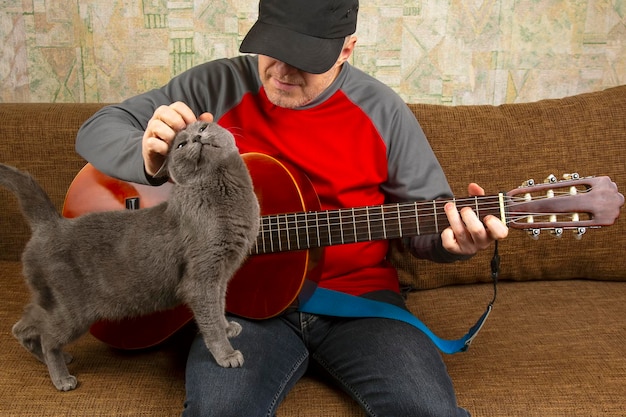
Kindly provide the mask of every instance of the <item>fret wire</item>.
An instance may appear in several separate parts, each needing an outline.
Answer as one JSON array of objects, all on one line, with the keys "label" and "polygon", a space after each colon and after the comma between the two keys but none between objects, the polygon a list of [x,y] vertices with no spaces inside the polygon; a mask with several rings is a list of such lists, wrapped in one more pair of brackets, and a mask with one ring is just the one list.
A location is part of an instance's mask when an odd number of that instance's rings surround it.
[{"label": "fret wire", "polygon": [[352,229],[354,233],[354,239],[355,243],[357,241],[356,228],[356,217],[354,214],[354,207],[353,207],[350,209],[352,213]]},{"label": "fret wire", "polygon": [[341,238],[341,243],[344,244],[345,242],[344,236],[342,219],[341,214],[341,210],[339,210],[338,213],[339,218],[339,222]]},{"label": "fret wire", "polygon": [[368,237],[370,241],[371,239],[371,225],[369,211],[369,207],[366,207],[366,211],[367,225]]},{"label": "fret wire", "polygon": [[296,238],[295,242],[297,250],[298,249],[300,249],[300,238],[298,222],[298,213],[294,213],[293,215],[294,219],[295,238]]},{"label": "fret wire", "polygon": [[387,232],[386,228],[385,215],[384,206],[381,206],[381,215],[382,223],[383,235],[384,239],[387,239]]},{"label": "fret wire", "polygon": [[265,237],[264,239],[265,231],[265,218],[261,218],[260,221],[259,231],[260,231],[259,235],[257,239],[257,243],[259,243],[259,238],[260,240],[260,245],[264,253],[265,251]]},{"label": "fret wire", "polygon": [[[282,252],[285,248],[285,243],[286,245],[285,238],[283,237],[287,232],[287,231],[284,227],[280,219],[284,219],[284,214],[279,214],[275,217],[278,219],[278,238],[279,246],[278,244],[279,249],[278,250]],[[285,233],[282,232],[284,231]]]},{"label": "fret wire", "polygon": [[266,239],[266,236],[269,238],[269,247],[270,248],[265,248],[266,252],[268,249],[271,250],[272,248],[272,242],[273,240],[271,235],[272,231],[271,222],[271,218],[272,217],[268,218],[267,229],[264,235],[264,239]]},{"label": "fret wire", "polygon": [[398,224],[398,228],[400,237],[404,236],[403,235],[401,219],[400,212],[400,204],[398,203],[396,203],[397,216]]},{"label": "fret wire", "polygon": [[292,238],[291,239],[292,232],[291,227],[289,221],[289,213],[285,213],[285,230],[287,234],[287,250],[291,250],[291,246]]},{"label": "fret wire", "polygon": [[298,227],[294,220],[292,226],[292,220],[295,216],[295,212],[286,214],[287,226],[288,233],[287,234],[288,244],[289,250],[293,249],[297,249],[297,245],[296,241],[297,237],[297,231]]},{"label": "fret wire", "polygon": [[438,234],[439,232],[438,222],[437,215],[437,208],[436,201],[433,201],[433,209],[435,225],[435,230]]},{"label": "fret wire", "polygon": [[277,215],[277,227],[278,243],[279,251],[282,251],[283,249],[283,240],[281,232],[281,225],[280,218],[281,220],[281,215]]},{"label": "fret wire", "polygon": [[285,215],[286,219],[288,248],[289,250],[297,248],[295,246],[294,235],[297,235],[297,225],[291,226],[291,218],[295,215],[292,213],[286,213]]},{"label": "fret wire", "polygon": [[416,223],[417,235],[419,235],[421,234],[420,229],[419,217],[418,212],[418,203],[416,202],[414,202],[414,207]]},{"label": "fret wire", "polygon": [[310,247],[310,239],[309,226],[308,217],[305,213],[304,215],[306,219],[306,233],[307,247]]},{"label": "fret wire", "polygon": [[274,215],[270,217],[270,221],[269,225],[270,227],[270,231],[268,235],[270,239],[270,250],[271,252],[275,252],[277,250],[276,245],[278,245],[279,237],[278,239],[277,232],[277,217],[278,216]]},{"label": "fret wire", "polygon": [[479,207],[478,204],[478,198],[476,197],[474,197],[475,206],[476,214],[479,219],[481,218],[480,213]]},{"label": "fret wire", "polygon": [[278,251],[282,251],[283,249],[283,241],[281,233],[281,224],[280,219],[281,219],[280,215],[277,215],[276,218],[277,230],[277,234],[278,242],[277,240],[278,246]]},{"label": "fret wire", "polygon": [[277,250],[281,251],[285,250],[287,243],[285,239],[286,232],[284,221],[284,215],[282,212],[281,214],[277,214],[277,221],[278,227],[277,231],[278,235],[278,240],[279,246],[278,244],[279,249]]},{"label": "fret wire", "polygon": [[264,254],[267,252],[266,242],[267,228],[268,228],[267,223],[267,217],[263,217],[262,220],[262,231],[263,229],[261,240],[261,246]]},{"label": "fret wire", "polygon": [[332,244],[332,234],[331,229],[330,212],[326,210],[327,232],[328,230],[328,241],[331,246]]},{"label": "fret wire", "polygon": [[274,215],[270,217],[270,224],[269,222],[270,230],[269,235],[268,235],[270,239],[270,250],[271,252],[275,252],[275,246],[276,246],[278,242],[278,238],[276,235],[276,216]]},{"label": "fret wire", "polygon": [[285,219],[285,228],[287,245],[287,249],[290,250],[291,250],[291,246],[290,231],[288,219],[288,214],[286,214],[284,215]]},{"label": "fret wire", "polygon": [[315,220],[316,226],[317,238],[318,246],[321,246],[320,234],[319,223],[319,212],[315,212]]},{"label": "fret wire", "polygon": [[269,220],[269,226],[270,230],[269,234],[270,240],[270,248],[271,252],[274,252],[274,240],[272,235],[273,231],[272,222],[272,217],[270,217]]},{"label": "fret wire", "polygon": [[260,220],[259,229],[259,233],[255,246],[255,252],[258,253],[259,253],[259,237],[264,247],[264,220],[262,217]]}]

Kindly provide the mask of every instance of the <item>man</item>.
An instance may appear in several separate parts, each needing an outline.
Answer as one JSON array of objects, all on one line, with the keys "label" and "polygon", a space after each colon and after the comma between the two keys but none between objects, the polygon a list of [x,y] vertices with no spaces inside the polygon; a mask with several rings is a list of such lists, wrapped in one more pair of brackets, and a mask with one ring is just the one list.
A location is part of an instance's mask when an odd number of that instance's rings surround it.
[{"label": "man", "polygon": [[[307,174],[317,191],[323,209],[376,205],[389,201],[429,200],[452,195],[444,174],[412,113],[395,92],[347,63],[355,47],[358,0],[260,0],[259,18],[241,44],[240,51],[256,54],[204,63],[174,78],[167,85],[101,110],[82,126],[77,139],[77,151],[105,173],[131,181],[153,183],[176,132],[197,118],[217,122],[234,133],[240,152],[263,152],[288,162]],[[457,406],[453,387],[437,349],[424,333],[400,321],[372,318],[346,319],[295,312],[260,321],[231,317],[242,324],[243,332],[231,342],[244,353],[246,362],[241,369],[220,369],[198,337],[189,354],[186,379],[187,394],[184,416],[272,416],[289,390],[309,368],[322,373],[335,382],[373,416],[467,416],[468,412]],[[327,247],[320,287],[404,306],[395,270],[386,262],[387,240]],[[459,211],[450,202],[445,209],[450,225],[440,234],[412,238],[410,248],[414,255],[442,263],[465,259],[507,235],[507,228],[495,217],[480,219],[469,209]],[[467,188],[471,195],[483,195],[482,189],[473,183]]]}]

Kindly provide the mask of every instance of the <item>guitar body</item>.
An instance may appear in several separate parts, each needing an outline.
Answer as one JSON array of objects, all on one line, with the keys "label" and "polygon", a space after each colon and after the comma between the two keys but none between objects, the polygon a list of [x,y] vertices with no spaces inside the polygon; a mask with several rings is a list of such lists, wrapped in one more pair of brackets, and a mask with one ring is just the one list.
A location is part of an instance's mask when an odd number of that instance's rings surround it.
[{"label": "guitar body", "polygon": [[[231,313],[253,319],[263,319],[276,316],[297,303],[299,298],[309,298],[321,276],[323,248],[309,249],[253,255],[241,267],[229,283],[226,300],[226,310]],[[319,199],[309,179],[298,170],[272,157],[258,153],[248,153],[242,155],[250,172],[257,197],[259,201],[262,216],[285,213],[320,211]]]},{"label": "guitar body", "polygon": [[[251,255],[229,282],[226,300],[226,310],[233,314],[253,319],[265,319],[281,314],[312,294],[321,276],[323,247],[342,244],[440,233],[449,225],[444,207],[450,201],[459,208],[470,207],[481,219],[490,214],[501,219],[508,227],[525,230],[535,239],[542,229],[561,237],[565,230],[572,230],[579,239],[587,229],[611,225],[619,215],[625,200],[609,177],[581,177],[577,174],[568,174],[562,182],[551,176],[539,185],[528,179],[521,187],[494,196],[474,196],[461,199],[395,203],[321,211],[319,200],[309,179],[294,167],[265,154],[247,153],[242,156],[250,172],[261,210],[260,231]],[[88,164],[81,171],[71,185],[66,197],[63,213],[65,217],[75,217],[85,213],[119,209],[133,209],[152,206],[167,199],[172,185],[167,183],[159,187],[131,184],[104,175]],[[153,346],[165,340],[194,318],[192,312],[183,305],[174,309],[142,317],[115,322],[103,321],[94,324],[90,330],[95,337],[112,346],[125,349],[135,349]]]},{"label": "guitar body", "polygon": [[[233,314],[254,319],[262,319],[276,316],[296,304],[298,300],[311,294],[320,278],[323,253],[322,248],[252,255],[230,281],[227,293],[226,310]],[[157,187],[130,183],[115,179],[100,172],[88,163],[78,174],[68,189],[63,208],[63,216],[70,218],[93,212],[128,209],[146,208],[167,200],[173,184],[167,183]],[[320,210],[319,201],[310,181],[296,169],[269,156],[257,153],[249,153],[242,156],[251,174],[261,210],[261,215]],[[186,306],[182,305],[172,309],[145,316],[115,321],[102,320],[93,324],[90,331],[94,337],[113,347],[123,349],[141,349],[159,344],[178,331],[193,319],[193,314]]]}]

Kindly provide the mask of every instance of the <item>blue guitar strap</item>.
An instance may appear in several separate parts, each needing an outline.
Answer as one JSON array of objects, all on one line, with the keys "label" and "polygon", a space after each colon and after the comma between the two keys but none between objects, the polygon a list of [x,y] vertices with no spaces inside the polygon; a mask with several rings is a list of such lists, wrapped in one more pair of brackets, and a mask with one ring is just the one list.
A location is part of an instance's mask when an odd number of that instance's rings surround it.
[{"label": "blue guitar strap", "polygon": [[414,326],[426,334],[443,353],[450,354],[466,351],[483,326],[493,307],[497,293],[497,280],[499,269],[499,258],[496,241],[494,256],[491,262],[492,277],[494,285],[494,295],[486,310],[463,338],[452,340],[443,339],[434,334],[424,323],[407,310],[388,303],[377,301],[318,287],[308,299],[299,305],[298,310],[302,312],[316,314],[340,317],[372,317],[385,318],[403,321]]}]

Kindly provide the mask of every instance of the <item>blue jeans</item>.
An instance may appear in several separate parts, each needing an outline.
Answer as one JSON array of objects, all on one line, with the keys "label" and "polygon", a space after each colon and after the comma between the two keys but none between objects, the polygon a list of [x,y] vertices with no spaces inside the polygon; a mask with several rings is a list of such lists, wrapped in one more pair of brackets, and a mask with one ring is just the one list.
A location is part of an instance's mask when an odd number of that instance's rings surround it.
[{"label": "blue jeans", "polygon": [[219,367],[205,347],[201,337],[196,337],[189,354],[186,373],[187,395],[183,417],[232,417],[274,416],[279,405],[289,391],[310,367],[321,370],[357,401],[369,416],[401,417],[406,416],[424,417],[469,416],[468,412],[457,406],[452,384],[439,352],[427,336],[417,329],[403,322],[379,318],[343,319],[295,312],[262,321],[253,321],[235,317],[228,318],[239,322],[243,328],[241,334],[231,340],[233,346],[244,354],[244,364],[242,368],[227,369]]}]

